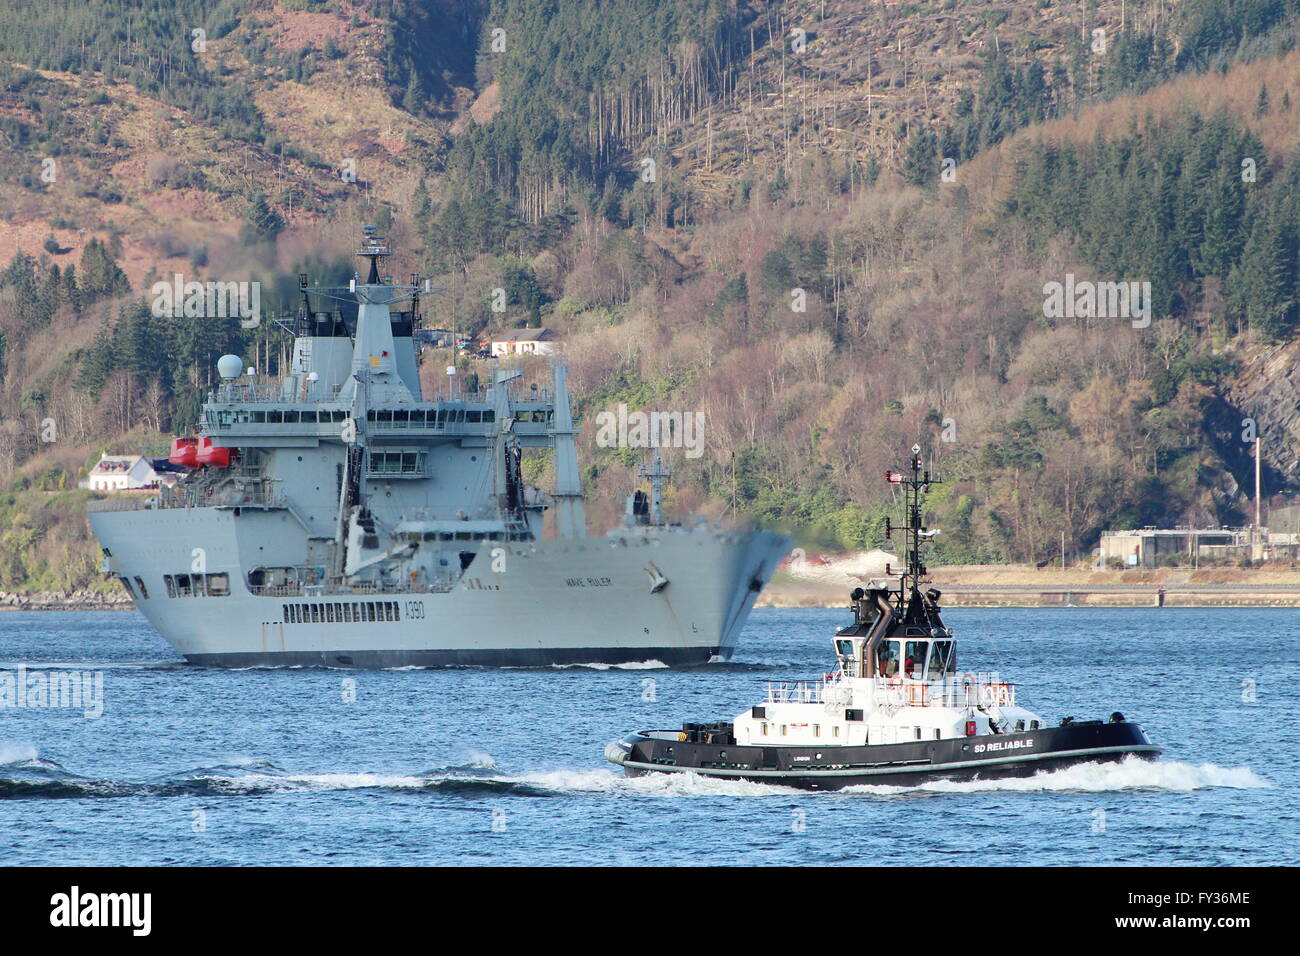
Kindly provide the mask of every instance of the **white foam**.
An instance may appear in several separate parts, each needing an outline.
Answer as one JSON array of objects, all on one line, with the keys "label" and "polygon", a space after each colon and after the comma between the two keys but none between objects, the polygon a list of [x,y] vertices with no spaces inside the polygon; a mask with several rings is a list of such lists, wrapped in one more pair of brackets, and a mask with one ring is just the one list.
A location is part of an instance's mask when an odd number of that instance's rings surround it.
[{"label": "white foam", "polygon": [[35,760],[38,758],[38,750],[31,745],[0,742],[0,765],[11,764]]},{"label": "white foam", "polygon": [[627,777],[614,770],[562,771],[528,773],[514,780],[554,791],[675,797],[694,796],[789,796],[791,791],[785,788],[739,780],[731,780],[685,772],[658,773],[635,777]]},{"label": "white foam", "polygon": [[1131,757],[1119,763],[1088,763],[1026,777],[968,781],[933,781],[912,787],[878,786],[864,785],[847,788],[843,791],[888,795],[912,791],[955,792],[1008,791],[1017,792],[1098,792],[1148,789],[1184,792],[1213,788],[1252,789],[1273,787],[1273,784],[1247,767],[1221,767],[1211,763],[1195,764],[1163,760],[1146,761]]},{"label": "white foam", "polygon": [[665,669],[669,666],[656,658],[643,661],[637,661],[614,664],[595,662],[564,664],[555,664],[550,666],[557,669],[578,668],[601,670],[615,669],[626,670]]},{"label": "white foam", "polygon": [[376,788],[389,789],[404,789],[425,787],[430,783],[430,778],[425,777],[366,773],[324,773],[285,775],[250,774],[223,779],[235,787],[266,789],[283,792],[304,789],[325,791]]}]

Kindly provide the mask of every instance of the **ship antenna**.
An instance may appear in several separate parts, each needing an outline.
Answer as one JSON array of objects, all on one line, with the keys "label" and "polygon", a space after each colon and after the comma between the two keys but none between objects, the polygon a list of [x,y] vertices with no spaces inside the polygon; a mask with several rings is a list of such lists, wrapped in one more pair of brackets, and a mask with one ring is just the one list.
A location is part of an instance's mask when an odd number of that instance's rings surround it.
[{"label": "ship antenna", "polygon": [[661,515],[663,484],[663,479],[670,476],[670,472],[662,467],[660,451],[656,443],[653,459],[653,466],[648,468],[644,464],[640,470],[640,476],[650,478],[651,487],[650,523],[656,526],[661,523]]},{"label": "ship antenna", "polygon": [[[906,509],[907,557],[907,568],[900,576],[899,600],[904,600],[911,591],[917,589],[928,572],[921,555],[922,542],[928,539],[923,522],[922,498],[928,491],[931,484],[942,483],[940,478],[923,469],[919,444],[911,448],[910,477],[893,471],[886,471],[886,481],[904,486],[904,500]],[[886,524],[888,530],[888,518]]]},{"label": "ship antenna", "polygon": [[388,256],[390,252],[387,241],[378,235],[376,226],[363,226],[363,239],[357,255],[369,259],[370,263],[368,276],[366,281],[366,285],[377,285],[381,283],[378,265],[380,259]]}]

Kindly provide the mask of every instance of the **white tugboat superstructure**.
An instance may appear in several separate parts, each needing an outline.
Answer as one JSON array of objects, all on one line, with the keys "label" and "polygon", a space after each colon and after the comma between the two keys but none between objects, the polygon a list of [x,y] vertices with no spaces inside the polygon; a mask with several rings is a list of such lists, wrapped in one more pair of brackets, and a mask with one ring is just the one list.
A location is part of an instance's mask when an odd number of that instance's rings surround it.
[{"label": "white tugboat superstructure", "polygon": [[[638,509],[605,537],[588,537],[564,365],[554,363],[552,389],[519,388],[520,372],[493,367],[487,387],[423,394],[413,333],[419,321],[420,281],[400,285],[379,273],[388,245],[369,228],[358,254],[369,261],[368,277],[345,288],[314,288],[301,276],[303,305],[295,318],[280,324],[294,336],[292,366],[278,378],[243,374],[243,361],[228,355],[218,365],[224,381],[204,405],[199,437],[174,441],[172,461],[187,472],[181,483],[149,499],[92,501],[89,518],[103,549],[103,570],[119,578],[149,622],[191,662],[223,666],[284,665],[370,666],[615,664],[647,661],[696,665],[730,657],[754,601],[790,544],[778,534],[666,523]],[[553,451],[557,482],[549,493],[524,483],[520,456],[528,448]],[[555,511],[555,536],[543,535],[543,514]]]},{"label": "white tugboat superstructure", "polygon": [[776,783],[810,789],[836,789],[855,784],[911,785],[930,780],[1019,776],[1084,762],[1118,760],[1130,755],[1151,760],[1160,753],[1139,727],[1115,711],[1107,721],[1066,718],[1055,728],[1017,702],[1017,687],[994,674],[960,670],[954,633],[942,621],[937,588],[921,589],[926,572],[919,550],[931,534],[922,522],[922,495],[935,480],[922,467],[918,447],[913,447],[910,477],[890,471],[887,480],[904,488],[907,513],[907,568],[896,581],[877,580],[851,594],[854,624],[839,629],[833,639],[837,670],[818,680],[768,684],[766,699],[728,722],[684,724],[680,730],[641,731],[609,744],[605,756],[631,775],[658,772],[683,772]]}]

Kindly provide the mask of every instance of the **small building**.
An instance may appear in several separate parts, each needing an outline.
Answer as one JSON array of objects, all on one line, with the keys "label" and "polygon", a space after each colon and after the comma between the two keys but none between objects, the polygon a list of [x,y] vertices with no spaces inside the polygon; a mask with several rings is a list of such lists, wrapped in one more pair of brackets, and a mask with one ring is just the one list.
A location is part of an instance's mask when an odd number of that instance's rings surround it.
[{"label": "small building", "polygon": [[489,345],[492,357],[527,354],[552,354],[557,343],[555,335],[549,329],[539,328],[526,328],[502,331],[491,336]]},{"label": "small building", "polygon": [[1100,543],[1100,555],[1104,563],[1115,561],[1127,568],[1155,568],[1168,556],[1182,556],[1190,564],[1198,558],[1238,558],[1251,556],[1252,540],[1250,530],[1176,528],[1170,529],[1145,528],[1138,530],[1117,531],[1102,533]]},{"label": "small building", "polygon": [[140,455],[105,455],[91,469],[86,478],[79,482],[79,486],[94,491],[121,491],[156,488],[161,484],[173,484],[178,476],[173,473],[156,471],[150,459]]},{"label": "small building", "polygon": [[451,348],[468,339],[463,333],[454,333],[450,330],[435,328],[416,329],[413,336],[416,342],[434,348]]}]

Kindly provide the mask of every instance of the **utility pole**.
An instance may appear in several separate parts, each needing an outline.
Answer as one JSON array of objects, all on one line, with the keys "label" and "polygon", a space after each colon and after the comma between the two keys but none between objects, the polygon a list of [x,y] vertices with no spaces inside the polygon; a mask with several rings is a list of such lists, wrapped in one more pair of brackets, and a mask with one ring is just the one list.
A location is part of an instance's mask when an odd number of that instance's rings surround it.
[{"label": "utility pole", "polygon": [[1261,510],[1261,435],[1257,432],[1254,443],[1255,455],[1255,525],[1257,530],[1262,529]]},{"label": "utility pole", "polygon": [[1261,434],[1257,431],[1254,444],[1255,456],[1255,519],[1252,537],[1253,543],[1251,558],[1255,559],[1257,555],[1262,560],[1265,552],[1264,532],[1262,524],[1261,491]]}]

